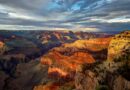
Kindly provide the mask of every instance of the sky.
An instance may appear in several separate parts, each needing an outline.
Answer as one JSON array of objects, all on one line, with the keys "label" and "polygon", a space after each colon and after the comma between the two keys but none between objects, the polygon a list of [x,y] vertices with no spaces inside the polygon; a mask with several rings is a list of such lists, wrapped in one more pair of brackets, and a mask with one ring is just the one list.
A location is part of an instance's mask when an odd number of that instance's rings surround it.
[{"label": "sky", "polygon": [[77,30],[97,32],[98,31],[115,31],[130,30],[130,0],[0,0],[0,30],[49,30],[70,30],[77,31]]}]

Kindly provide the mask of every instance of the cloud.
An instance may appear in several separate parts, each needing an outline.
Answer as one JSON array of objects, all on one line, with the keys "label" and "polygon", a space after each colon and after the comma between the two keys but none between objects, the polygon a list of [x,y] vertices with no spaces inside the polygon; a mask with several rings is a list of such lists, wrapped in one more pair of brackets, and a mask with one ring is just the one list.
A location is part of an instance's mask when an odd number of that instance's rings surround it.
[{"label": "cloud", "polygon": [[59,29],[68,29],[75,30],[80,29],[78,30],[84,29],[87,31],[110,31],[114,30],[118,31],[126,29],[130,29],[130,0],[0,0],[0,28],[3,29],[30,29],[43,29],[43,30],[47,29],[52,30]]}]

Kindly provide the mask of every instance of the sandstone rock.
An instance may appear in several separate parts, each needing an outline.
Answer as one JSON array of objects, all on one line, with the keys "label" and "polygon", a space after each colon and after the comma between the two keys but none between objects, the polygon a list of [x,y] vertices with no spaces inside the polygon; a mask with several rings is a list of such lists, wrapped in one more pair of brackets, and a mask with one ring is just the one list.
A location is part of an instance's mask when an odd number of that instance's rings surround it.
[{"label": "sandstone rock", "polygon": [[85,74],[79,72],[76,74],[75,81],[75,85],[77,90],[95,90],[98,85],[98,82],[97,77],[96,77],[94,72],[88,70],[88,71],[85,72]]},{"label": "sandstone rock", "polygon": [[123,32],[120,34],[115,35],[112,39],[108,48],[108,60],[111,61],[117,58],[118,58],[126,53],[126,51],[130,51],[129,49],[130,47],[130,31],[127,31]]},{"label": "sandstone rock", "polygon": [[130,81],[127,80],[121,76],[120,76],[116,78],[113,83],[113,90],[130,90]]}]

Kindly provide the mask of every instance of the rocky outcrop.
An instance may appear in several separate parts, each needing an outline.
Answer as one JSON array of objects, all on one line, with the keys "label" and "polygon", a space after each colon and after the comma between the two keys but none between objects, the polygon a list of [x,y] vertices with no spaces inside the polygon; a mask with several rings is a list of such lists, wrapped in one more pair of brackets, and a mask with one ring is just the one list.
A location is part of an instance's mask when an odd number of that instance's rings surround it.
[{"label": "rocky outcrop", "polygon": [[[96,75],[94,71],[89,70],[85,72],[85,75],[80,72],[76,74],[76,79],[75,77],[75,73],[77,69],[81,65],[86,63],[87,64],[92,64],[96,62],[98,56],[99,57],[105,56],[107,55],[105,51],[105,54],[104,52],[107,48],[111,39],[112,38],[99,38],[97,39],[83,40],[79,40],[73,43],[67,44],[63,44],[62,46],[51,49],[50,51],[42,56],[40,62],[41,60],[41,64],[50,66],[49,67],[48,70],[48,74],[49,78],[50,78],[56,82],[62,84],[69,83],[67,82],[75,81],[76,83],[75,82],[76,87],[80,90],[94,90],[98,85],[98,80]],[[33,89],[40,90],[43,88],[47,88],[46,89],[50,90],[50,87],[52,87],[52,84],[48,86],[48,84],[42,85],[42,84],[37,86]],[[62,88],[60,87],[65,88],[67,87],[61,87],[64,85],[60,85],[57,87]],[[73,90],[71,89],[64,89],[67,90]],[[63,90],[61,89],[56,89],[59,90]],[[80,80],[80,82],[77,81]],[[85,80],[84,82],[82,81]],[[103,58],[102,60],[104,60]],[[74,87],[73,88],[74,90]]]},{"label": "rocky outcrop", "polygon": [[64,44],[63,47],[68,48],[73,48],[74,47],[80,49],[87,49],[91,51],[99,51],[103,49],[107,48],[111,40],[111,38],[96,38],[96,39],[82,40],[78,40],[73,43],[69,44]]},{"label": "rocky outcrop", "polygon": [[119,34],[112,38],[112,39],[109,46],[108,51],[108,60],[107,60],[103,62],[98,62],[90,64],[85,64],[80,66],[77,71],[76,74],[75,78],[75,82],[76,90],[129,90],[130,88],[130,77],[129,79],[130,71],[130,57],[129,59],[130,51],[130,43],[129,45],[130,37],[130,32],[128,31],[126,31]]},{"label": "rocky outcrop", "polygon": [[33,90],[59,90],[59,85],[54,83],[48,83],[47,85],[43,85],[35,86]]},{"label": "rocky outcrop", "polygon": [[[113,71],[114,70],[110,70],[114,67],[107,68],[105,68],[110,66],[108,66],[104,67],[104,63],[95,63],[97,64],[93,64],[87,65],[89,64],[84,64],[84,65],[79,67],[81,68],[77,70],[75,78],[75,84],[76,90],[129,90],[130,88],[130,82],[129,75],[130,75],[129,71],[126,71],[126,68],[122,67],[117,67],[117,69]],[[123,71],[120,69],[124,69],[124,71]]]},{"label": "rocky outcrop", "polygon": [[[79,40],[73,43],[68,44],[64,44],[60,47],[57,47],[51,50],[46,54],[41,57],[41,63],[44,65],[48,65],[50,67],[48,73],[51,75],[55,75],[53,76],[57,75],[58,77],[61,76],[73,76],[72,73],[76,71],[76,69],[78,66],[83,64],[86,63],[90,64],[96,62],[99,58],[103,56],[105,57],[108,54],[104,53],[104,49],[107,49],[108,46],[111,38],[99,38],[97,39],[83,40]],[[103,53],[102,51],[103,49]],[[101,55],[98,55],[99,54]],[[59,75],[60,74],[62,75]]]},{"label": "rocky outcrop", "polygon": [[107,75],[110,77],[107,77],[108,83],[107,81],[109,89],[114,90],[129,90],[130,88],[130,81],[129,81],[120,75],[119,76],[115,76],[114,74],[112,75]]},{"label": "rocky outcrop", "polygon": [[80,72],[77,72],[77,73],[75,77],[75,86],[77,90],[95,90],[98,85],[98,81],[96,76],[95,73],[89,70],[87,70],[87,72],[86,70],[84,74]]},{"label": "rocky outcrop", "polygon": [[110,61],[120,57],[123,55],[124,55],[128,52],[130,52],[130,31],[125,31],[121,33],[114,36],[112,39],[108,48],[108,60]]}]

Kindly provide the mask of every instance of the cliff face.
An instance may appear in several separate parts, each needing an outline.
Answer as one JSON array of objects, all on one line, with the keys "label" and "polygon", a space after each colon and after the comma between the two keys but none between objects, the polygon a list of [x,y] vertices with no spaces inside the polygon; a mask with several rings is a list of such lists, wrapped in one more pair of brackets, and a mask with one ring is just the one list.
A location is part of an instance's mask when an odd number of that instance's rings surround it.
[{"label": "cliff face", "polygon": [[[129,90],[130,88],[130,77],[129,79],[130,71],[130,52],[130,45],[129,40],[130,42],[130,36],[129,38],[130,33],[129,31],[125,31],[120,34],[115,35],[115,37],[113,37],[110,43],[108,50],[108,60],[107,60],[103,62],[98,63],[98,62],[91,64],[83,64],[77,68],[76,72],[75,81],[76,90]],[[88,85],[85,84],[89,83],[88,84]]]},{"label": "cliff face", "polygon": [[98,85],[98,80],[95,73],[89,70],[86,70],[84,74],[81,72],[77,72],[76,76],[75,77],[75,86],[77,90],[95,90]]},{"label": "cliff face", "polygon": [[[108,64],[108,66],[103,63],[95,63],[97,64],[92,64],[90,65],[86,64],[82,65],[80,69],[78,70],[77,70],[75,78],[75,86],[76,90],[129,90],[130,88],[130,79],[128,77],[130,74],[129,72],[130,70],[127,71],[126,68],[122,67],[117,67],[117,69],[113,71],[110,70],[114,67],[110,67],[109,69],[106,68],[110,66]],[[123,71],[120,69],[124,69]]]},{"label": "cliff face", "polygon": [[[98,83],[98,81],[96,77],[96,74],[90,70],[87,71],[86,74],[82,73],[81,72],[76,74],[76,77],[75,75],[76,71],[79,71],[76,69],[79,69],[80,65],[87,64],[92,64],[96,62],[100,59],[101,59],[100,61],[106,60],[105,59],[107,50],[111,38],[97,38],[99,39],[81,40],[77,40],[76,42],[68,44],[63,44],[62,46],[54,48],[47,53],[41,57],[41,64],[46,65],[49,67],[48,70],[48,76],[53,80],[55,80],[51,83],[47,83],[43,85],[41,85],[35,86],[34,90],[55,90],[73,90],[76,86],[77,90],[91,90],[97,87]],[[51,88],[52,86],[53,88],[53,89]],[[57,83],[59,84],[54,84]],[[82,86],[83,84],[83,88]]]},{"label": "cliff face", "polygon": [[119,57],[126,54],[127,52],[125,51],[130,51],[130,31],[126,31],[124,32],[123,32],[120,34],[115,35],[112,39],[108,48],[108,60],[110,60],[110,61],[116,58],[120,58]]},{"label": "cliff face", "polygon": [[73,43],[68,44],[64,44],[60,47],[57,47],[51,50],[46,54],[41,57],[41,63],[44,65],[49,65],[50,68],[49,69],[48,73],[50,74],[51,71],[51,75],[55,75],[56,72],[59,78],[59,74],[64,76],[68,76],[69,75],[70,77],[74,75],[71,74],[76,71],[76,68],[80,65],[85,64],[83,63],[88,63],[90,64],[95,62],[101,58],[104,60],[104,56],[105,58],[107,54],[106,53],[105,48],[106,50],[108,46],[111,38],[100,38],[96,39],[84,40],[79,40]]},{"label": "cliff face", "polygon": [[130,81],[126,79],[126,78],[121,75],[116,75],[118,76],[114,75],[114,73],[112,74],[107,75],[107,78],[106,79],[108,84],[107,84],[109,89],[112,90],[129,90],[130,88]]}]

